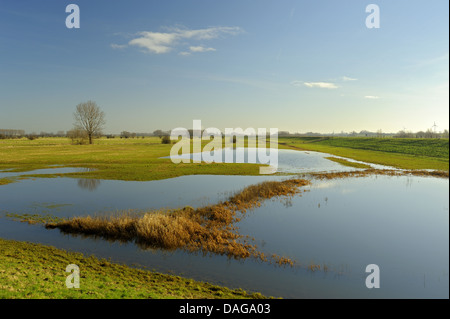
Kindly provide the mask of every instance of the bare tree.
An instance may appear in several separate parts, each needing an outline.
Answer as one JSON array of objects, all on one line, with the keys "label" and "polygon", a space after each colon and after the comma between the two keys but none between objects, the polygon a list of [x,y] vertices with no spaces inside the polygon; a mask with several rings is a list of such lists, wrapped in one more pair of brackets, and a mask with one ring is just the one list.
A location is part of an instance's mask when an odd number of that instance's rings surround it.
[{"label": "bare tree", "polygon": [[100,109],[95,102],[91,101],[86,101],[88,102],[78,104],[76,107],[76,110],[74,114],[75,122],[75,128],[83,130],[87,135],[89,140],[89,144],[93,144],[93,138],[96,136],[101,134],[102,128],[105,123],[104,119],[105,115]]},{"label": "bare tree", "polygon": [[161,138],[165,135],[163,131],[159,129],[157,131],[156,129],[153,133],[153,135],[158,136],[160,138]]},{"label": "bare tree", "polygon": [[379,138],[383,138],[383,134],[382,129],[378,129],[377,132],[377,137]]}]

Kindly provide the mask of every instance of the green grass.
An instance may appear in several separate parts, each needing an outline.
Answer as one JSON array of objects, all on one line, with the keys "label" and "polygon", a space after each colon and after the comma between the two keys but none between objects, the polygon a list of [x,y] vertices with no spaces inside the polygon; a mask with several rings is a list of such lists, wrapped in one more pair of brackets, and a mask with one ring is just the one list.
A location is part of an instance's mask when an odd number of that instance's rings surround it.
[{"label": "green grass", "polygon": [[10,219],[22,222],[26,222],[30,224],[34,224],[41,223],[43,224],[48,223],[56,223],[64,221],[66,219],[60,217],[49,214],[30,214],[26,213],[22,214],[16,213],[11,213],[7,212],[4,216]]},{"label": "green grass", "polygon": [[[148,137],[133,139],[109,139],[103,138],[96,140],[94,145],[71,145],[68,138],[41,138],[31,141],[24,139],[0,140],[0,169],[11,169],[11,172],[22,172],[51,167],[53,165],[60,165],[64,167],[84,167],[94,169],[89,172],[45,175],[46,177],[67,176],[67,177],[143,181],[163,179],[186,175],[204,174],[217,175],[258,175],[260,165],[251,164],[199,163],[187,163],[173,164],[169,158],[161,159],[160,157],[169,156],[172,145],[161,144],[159,137]],[[25,177],[32,177],[36,175],[26,175]],[[5,180],[3,184],[10,183]]]},{"label": "green grass", "polygon": [[284,137],[279,139],[280,148],[307,150],[327,153],[369,163],[391,166],[403,169],[429,169],[449,171],[449,139],[406,139],[384,138],[362,138],[340,137],[323,138],[313,137]]},{"label": "green grass", "polygon": [[[192,298],[196,299],[205,298],[225,298],[229,299],[246,298],[264,298],[260,293],[249,293],[239,289],[234,290],[188,279],[125,266],[91,256],[89,257],[43,245],[0,239],[0,298],[37,299],[45,299],[49,298],[60,299],[145,299],[150,298],[157,299]],[[74,288],[70,289],[66,287],[66,278],[69,274],[64,271],[69,264],[76,264],[80,269],[80,289]]]},{"label": "green grass", "polygon": [[[70,140],[66,138],[40,138],[32,141],[25,139],[0,140],[0,169],[11,169],[11,172],[21,172],[50,167],[54,164],[69,167],[85,167],[93,170],[77,173],[41,175],[24,175],[23,178],[30,177],[53,177],[62,176],[80,178],[144,181],[163,179],[187,175],[205,174],[210,175],[259,175],[259,165],[253,164],[197,163],[175,164],[169,159],[161,159],[160,157],[169,156],[172,145],[162,144],[158,136],[132,139],[109,139],[103,138],[95,140],[95,145],[71,145]],[[280,148],[298,149],[322,152],[366,162],[390,166],[405,169],[431,169],[449,171],[449,146],[448,139],[404,139],[382,138],[363,138],[285,137],[279,138]],[[15,178],[0,178],[0,186],[14,182]],[[209,141],[203,141],[204,146]]]}]

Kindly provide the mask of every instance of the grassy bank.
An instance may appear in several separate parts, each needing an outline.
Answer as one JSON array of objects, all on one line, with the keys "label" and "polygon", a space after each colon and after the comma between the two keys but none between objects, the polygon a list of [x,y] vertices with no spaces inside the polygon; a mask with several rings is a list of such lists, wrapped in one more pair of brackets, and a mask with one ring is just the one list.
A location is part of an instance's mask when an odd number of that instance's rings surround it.
[{"label": "grassy bank", "polygon": [[[153,298],[159,299],[184,298],[262,298],[262,294],[256,293],[252,294],[239,289],[233,290],[189,279],[132,268],[76,253],[68,252],[52,247],[29,243],[0,239],[0,298],[25,298],[29,299],[54,298],[62,299],[69,298],[130,299]],[[66,289],[66,278],[69,274],[64,271],[69,264],[76,264],[80,269],[80,289]]]},{"label": "grassy bank", "polygon": [[394,167],[404,169],[428,169],[449,171],[449,139],[410,139],[388,138],[362,138],[340,137],[323,138],[315,137],[283,137],[279,138],[280,148],[315,151],[328,153],[334,155],[345,157],[360,161]]}]

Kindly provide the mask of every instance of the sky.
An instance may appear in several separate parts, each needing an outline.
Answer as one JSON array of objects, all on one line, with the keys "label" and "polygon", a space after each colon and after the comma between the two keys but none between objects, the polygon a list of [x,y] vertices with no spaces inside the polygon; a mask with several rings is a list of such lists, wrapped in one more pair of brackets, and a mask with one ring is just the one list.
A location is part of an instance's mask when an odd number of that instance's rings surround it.
[{"label": "sky", "polygon": [[[201,120],[203,128],[277,128],[281,131],[334,133],[366,130],[387,132],[428,130],[436,123],[436,130],[442,131],[449,128],[449,2],[445,0],[323,0],[319,1],[271,0],[229,0],[225,1],[173,0],[160,1],[136,0],[119,1],[95,0],[0,0],[0,129],[23,129],[30,133],[66,131],[73,127],[73,114],[77,104],[92,100],[106,113],[105,133],[136,132],[152,132],[157,129],[170,130],[179,127],[191,128],[194,120]],[[66,27],[66,7],[69,3],[78,5],[80,12],[80,28]],[[370,3],[379,7],[379,28],[367,28],[366,19],[374,12],[365,12]]]}]

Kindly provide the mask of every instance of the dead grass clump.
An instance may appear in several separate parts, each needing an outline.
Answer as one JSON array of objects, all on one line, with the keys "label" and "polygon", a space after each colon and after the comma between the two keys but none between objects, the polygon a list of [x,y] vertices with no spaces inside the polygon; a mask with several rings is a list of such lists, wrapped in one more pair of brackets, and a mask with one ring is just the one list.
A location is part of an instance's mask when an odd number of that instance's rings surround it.
[{"label": "dead grass clump", "polygon": [[46,224],[46,228],[57,228],[66,233],[77,234],[92,235],[97,237],[101,237],[106,239],[128,241],[135,237],[135,223],[136,219],[126,215],[123,216],[115,217],[93,217],[89,216],[83,217],[75,217],[69,220],[65,220],[57,223],[50,223]]},{"label": "dead grass clump", "polygon": [[309,181],[302,179],[291,179],[280,182],[272,181],[265,182],[247,187],[245,189],[231,197],[226,204],[233,206],[237,210],[244,211],[259,206],[261,201],[278,196],[292,196],[299,192],[299,187],[309,185]]},{"label": "dead grass clump", "polygon": [[201,225],[196,222],[181,216],[169,214],[161,214],[149,213],[140,218],[135,221],[136,240],[140,243],[147,244],[169,250],[180,248],[187,245],[191,242],[192,238],[200,229]]},{"label": "dead grass clump", "polygon": [[449,178],[449,171],[441,171],[435,170],[431,171],[425,170],[404,170],[378,169],[365,169],[367,170],[344,172],[318,173],[309,174],[319,179],[330,179],[352,177],[363,177],[371,175],[401,176],[406,176],[410,175],[419,176],[427,176],[443,178]]},{"label": "dead grass clump", "polygon": [[[110,240],[129,241],[134,241],[142,248],[159,248],[168,250],[183,249],[190,251],[202,251],[206,253],[214,253],[238,259],[252,257],[265,261],[269,260],[263,253],[258,251],[256,245],[250,243],[248,239],[239,234],[234,224],[241,218],[236,216],[238,211],[244,214],[246,210],[259,206],[261,201],[278,196],[292,196],[300,191],[298,187],[308,185],[309,181],[298,179],[293,179],[277,182],[265,182],[247,187],[224,202],[196,209],[189,207],[172,211],[164,211],[148,212],[142,215],[131,214],[126,212],[122,215],[77,217],[57,223],[50,223],[45,226],[49,228],[57,228],[66,233],[77,234],[99,237]],[[291,260],[284,257],[272,256],[271,260],[280,265],[294,265]]]},{"label": "dead grass clump", "polygon": [[449,178],[449,171],[443,171],[435,170],[431,171],[417,170],[409,170],[404,172],[406,173],[404,174],[410,174],[416,176],[429,176],[443,178]]}]

